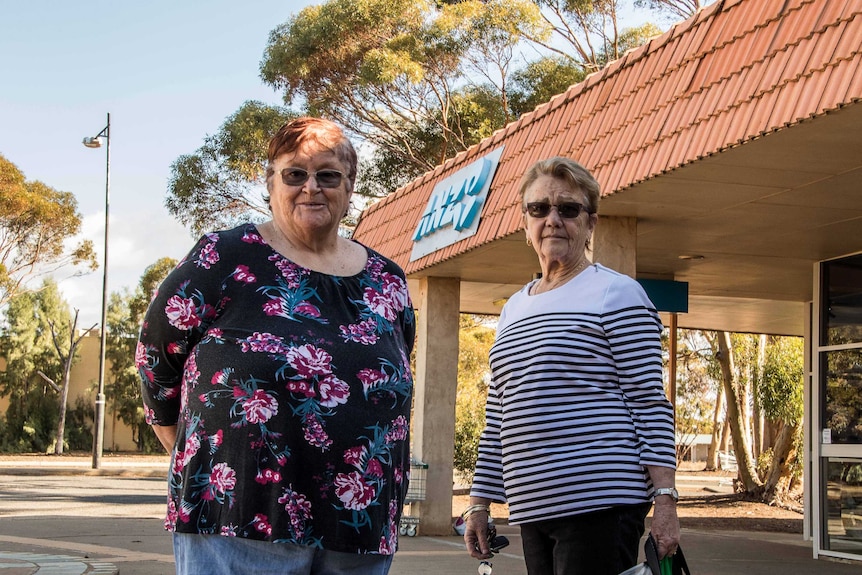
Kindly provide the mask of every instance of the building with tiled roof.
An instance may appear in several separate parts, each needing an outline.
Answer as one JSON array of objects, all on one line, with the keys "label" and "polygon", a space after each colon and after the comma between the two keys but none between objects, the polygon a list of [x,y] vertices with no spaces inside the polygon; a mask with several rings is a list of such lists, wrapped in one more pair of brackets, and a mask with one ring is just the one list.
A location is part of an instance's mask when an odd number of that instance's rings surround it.
[{"label": "building with tiled roof", "polygon": [[[364,211],[354,237],[397,261],[407,272],[421,320],[418,349],[415,448],[429,464],[429,490],[451,491],[451,451],[445,429],[453,426],[458,313],[499,313],[500,303],[540,271],[534,251],[526,243],[517,186],[522,173],[536,160],[558,155],[575,158],[593,173],[603,188],[592,259],[640,279],[687,290],[684,308],[665,311],[666,325],[704,329],[806,336],[810,376],[806,404],[808,529],[815,554],[862,560],[862,530],[844,529],[834,516],[862,516],[862,509],[845,509],[831,499],[835,476],[862,475],[862,439],[830,432],[828,417],[833,386],[862,386],[860,379],[827,371],[834,353],[862,355],[862,31],[862,0],[720,0],[532,111]],[[422,507],[428,529],[442,528],[450,513]],[[464,181],[477,182],[487,174],[486,188],[458,194]]]}]

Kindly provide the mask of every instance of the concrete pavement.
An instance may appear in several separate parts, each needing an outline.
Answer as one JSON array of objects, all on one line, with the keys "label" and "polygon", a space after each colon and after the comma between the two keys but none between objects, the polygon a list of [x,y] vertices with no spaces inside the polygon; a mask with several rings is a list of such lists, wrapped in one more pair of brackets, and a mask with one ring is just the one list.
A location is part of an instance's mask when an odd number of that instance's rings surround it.
[{"label": "concrete pavement", "polygon": [[[165,461],[103,460],[101,470],[92,470],[86,458],[8,458],[0,458],[0,575],[48,574],[53,575],[114,575],[168,575],[174,573],[170,536],[162,530]],[[694,575],[860,575],[862,563],[845,563],[813,558],[810,542],[804,542],[800,534],[717,531],[683,529],[682,545]],[[401,537],[400,548],[394,559],[392,573],[398,575],[424,575],[475,574],[479,563],[467,555],[459,536],[437,537],[421,535],[421,523],[418,537]],[[499,534],[508,536],[512,544],[493,560],[493,574],[525,575],[518,529],[507,525],[498,525]]]}]

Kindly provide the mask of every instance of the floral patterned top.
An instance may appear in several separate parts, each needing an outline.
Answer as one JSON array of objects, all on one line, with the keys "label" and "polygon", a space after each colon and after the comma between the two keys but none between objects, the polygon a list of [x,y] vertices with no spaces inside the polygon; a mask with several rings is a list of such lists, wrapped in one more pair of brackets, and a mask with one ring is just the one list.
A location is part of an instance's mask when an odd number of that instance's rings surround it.
[{"label": "floral patterned top", "polygon": [[299,544],[349,553],[393,554],[397,546],[398,525],[409,473],[409,419],[413,384],[409,361],[416,325],[402,269],[367,247],[368,262],[359,274],[349,277],[327,275],[298,266],[268,246],[252,223],[231,230],[206,234],[161,285],[147,312],[136,353],[148,423],[179,426],[171,463],[166,529],[184,533],[216,534]]}]

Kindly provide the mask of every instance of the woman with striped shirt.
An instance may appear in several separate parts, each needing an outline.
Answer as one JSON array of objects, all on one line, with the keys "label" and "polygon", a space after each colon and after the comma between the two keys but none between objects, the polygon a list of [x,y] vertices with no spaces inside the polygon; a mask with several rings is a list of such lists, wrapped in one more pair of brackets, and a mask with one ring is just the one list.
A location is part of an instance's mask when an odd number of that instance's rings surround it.
[{"label": "woman with striped shirt", "polygon": [[513,295],[502,310],[490,359],[492,375],[470,504],[464,514],[466,547],[474,558],[489,559],[488,518],[490,502],[508,502],[510,524],[520,524],[526,563],[529,575],[615,575],[635,565],[647,513],[655,502],[651,531],[659,545],[659,557],[675,552],[680,537],[676,510],[674,428],[672,408],[663,391],[660,335],[662,326],[656,310],[636,281],[599,264],[590,264],[585,252],[598,219],[599,184],[585,168],[569,158],[557,157],[535,163],[522,178],[520,189],[527,239],[538,255],[543,275]]}]

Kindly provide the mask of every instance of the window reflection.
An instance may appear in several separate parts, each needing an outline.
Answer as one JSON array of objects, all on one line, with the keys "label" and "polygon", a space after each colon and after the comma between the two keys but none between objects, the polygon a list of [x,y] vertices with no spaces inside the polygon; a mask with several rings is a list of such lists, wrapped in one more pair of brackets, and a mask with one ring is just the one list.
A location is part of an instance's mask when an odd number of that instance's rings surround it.
[{"label": "window reflection", "polygon": [[822,345],[837,345],[862,342],[862,272],[862,254],[823,264],[823,274],[824,312],[822,316]]},{"label": "window reflection", "polygon": [[826,532],[825,541],[825,549],[862,555],[862,459],[839,459],[831,458],[827,460],[825,472],[827,477],[826,504],[824,508],[826,515],[824,523]]},{"label": "window reflection", "polygon": [[831,443],[846,444],[862,444],[862,350],[843,350],[826,353],[825,395],[823,403],[824,409],[823,417],[824,427],[831,431]]}]

